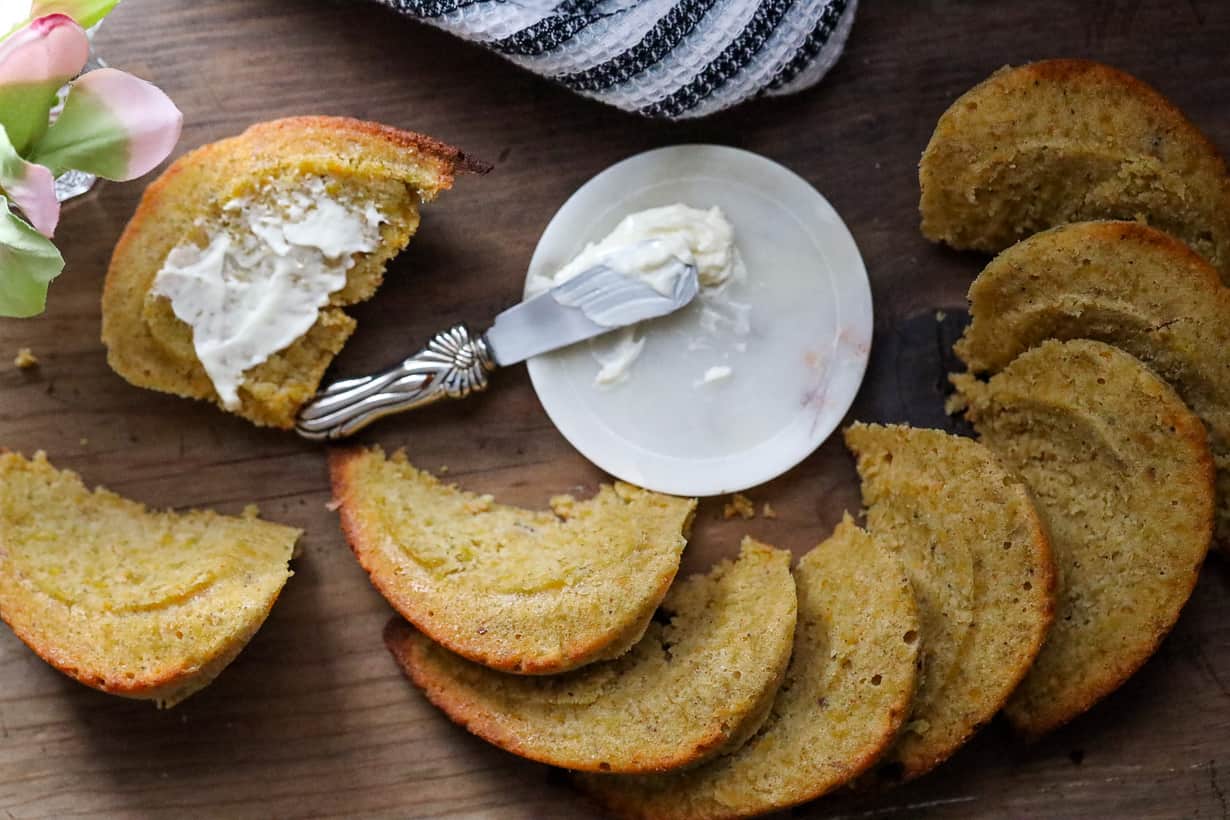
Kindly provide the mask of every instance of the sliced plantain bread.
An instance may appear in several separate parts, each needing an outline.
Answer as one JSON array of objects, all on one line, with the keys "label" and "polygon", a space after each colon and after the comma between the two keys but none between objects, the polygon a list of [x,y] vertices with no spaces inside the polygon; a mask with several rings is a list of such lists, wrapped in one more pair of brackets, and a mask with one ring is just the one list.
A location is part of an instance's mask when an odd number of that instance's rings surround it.
[{"label": "sliced plantain bread", "polygon": [[228,517],[209,512],[155,512],[100,488],[90,492],[73,472],[56,470],[40,452],[31,461],[11,452],[0,454],[0,616],[33,651],[65,674],[101,691],[172,706],[207,685],[235,658],[265,620],[291,572],[287,567],[300,531],[248,517]]},{"label": "sliced plantain bread", "polygon": [[502,671],[529,674],[559,673],[593,661],[618,657],[640,639],[677,572],[696,501],[653,493],[620,483],[602,487],[594,498],[580,502],[566,496],[551,500],[553,511],[532,511],[495,504],[491,497],[462,492],[413,467],[401,452],[388,459],[379,448],[336,450],[329,456],[334,495],[350,545],[376,587],[399,613],[428,637],[468,659]]},{"label": "sliced plantain bread", "polygon": [[957,99],[940,119],[920,162],[922,233],[957,248],[996,252],[1031,234],[1059,224],[1094,219],[1139,219],[1179,237],[1216,266],[1230,283],[1230,178],[1223,160],[1209,140],[1157,91],[1119,70],[1087,60],[1058,59],[1002,69]]},{"label": "sliced plantain bread", "polygon": [[1130,354],[1097,341],[1049,341],[1024,353],[986,384],[966,374],[954,377],[980,438],[1026,483],[1047,526],[1060,576],[1056,617],[1041,653],[1005,709],[1008,719],[1025,735],[1036,737],[1067,722],[1123,683],[1153,652],[1175,622],[1196,581],[1211,538],[1213,518],[1213,468],[1203,425],[1168,385]]},{"label": "sliced plantain bread", "polygon": [[664,622],[653,622],[640,642],[620,658],[557,676],[535,677],[509,675],[469,662],[436,644],[398,618],[385,631],[386,644],[409,677],[449,717],[483,739],[516,754],[542,762],[581,771],[635,773],[667,771],[698,762],[739,746],[764,723],[790,658],[797,608],[795,589],[789,572],[790,554],[746,539],[738,560],[722,562],[707,574],[694,576],[673,587],[663,604]]},{"label": "sliced plantain bread", "polygon": [[856,456],[869,532],[898,552],[919,602],[924,674],[909,721],[897,745],[884,757],[883,777],[909,779],[922,775],[946,759],[998,711],[1033,663],[1053,617],[1055,573],[1047,536],[1024,485],[1014,478],[987,448],[974,441],[933,430],[896,426],[854,424],[845,431],[846,443]]},{"label": "sliced plantain bread", "polygon": [[[107,275],[102,302],[102,335],[111,368],[134,385],[211,401],[260,425],[291,429],[299,408],[314,395],[324,372],[356,326],[343,308],[372,296],[382,280],[386,263],[403,249],[419,225],[419,206],[451,186],[456,173],[482,169],[455,149],[424,136],[358,120],[336,117],[297,117],[256,124],[238,136],[201,147],[176,161],[146,192],[115,249]],[[232,278],[257,275],[257,262],[284,248],[285,237],[269,235],[275,222],[298,219],[310,235],[305,241],[328,249],[340,220],[353,216],[371,235],[364,251],[325,261],[342,284],[314,314],[308,310],[302,334],[280,349],[260,355],[221,345],[206,358],[224,369],[243,370],[241,383],[217,382],[219,371],[207,372],[193,327],[181,319],[171,296],[155,287],[161,271],[174,260],[199,260],[210,253],[219,237],[246,255]],[[213,320],[235,309],[228,298],[218,304]],[[274,313],[286,306],[266,303],[259,308]]]},{"label": "sliced plantain bread", "polygon": [[1222,549],[1230,549],[1230,354],[1230,290],[1221,285],[1213,268],[1180,242],[1156,230],[1131,222],[1089,222],[1060,227],[1037,235],[1006,250],[990,262],[969,288],[971,322],[954,350],[974,373],[997,372],[1026,350],[1046,339],[1088,338],[1113,344],[1143,361],[1174,387],[1185,402],[1204,421],[1217,470],[1218,500],[1215,540]]},{"label": "sliced plantain bread", "polygon": [[829,539],[803,557],[794,572],[798,598],[798,619],[792,656],[783,683],[763,728],[740,749],[688,771],[658,775],[632,776],[581,775],[579,785],[621,816],[658,820],[745,817],[794,806],[823,795],[861,775],[892,744],[908,714],[917,683],[920,662],[919,619],[913,593],[900,560],[846,517]]}]

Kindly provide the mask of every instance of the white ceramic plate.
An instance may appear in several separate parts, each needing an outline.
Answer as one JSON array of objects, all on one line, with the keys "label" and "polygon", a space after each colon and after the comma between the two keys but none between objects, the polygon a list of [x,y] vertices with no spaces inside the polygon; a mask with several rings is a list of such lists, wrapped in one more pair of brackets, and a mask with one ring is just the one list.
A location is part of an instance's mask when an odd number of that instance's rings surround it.
[{"label": "white ceramic plate", "polygon": [[[624,382],[603,388],[593,383],[599,367],[588,342],[528,361],[531,381],[548,415],[567,440],[598,467],[627,482],[669,494],[707,496],[739,491],[777,477],[804,459],[832,433],[852,403],[866,368],[873,328],[871,295],[864,264],[852,236],[830,203],[802,178],[777,163],[747,151],[713,145],[683,145],[642,152],[607,169],[582,186],[555,215],[537,245],[528,273],[550,276],[591,242],[605,237],[626,214],[678,202],[700,208],[719,206],[734,226],[736,242],[748,269],[747,282],[731,287],[728,298],[750,305],[750,333],[744,337],[704,332],[699,303],[644,326],[645,348]],[[709,367],[731,367],[729,378],[701,384]]]}]

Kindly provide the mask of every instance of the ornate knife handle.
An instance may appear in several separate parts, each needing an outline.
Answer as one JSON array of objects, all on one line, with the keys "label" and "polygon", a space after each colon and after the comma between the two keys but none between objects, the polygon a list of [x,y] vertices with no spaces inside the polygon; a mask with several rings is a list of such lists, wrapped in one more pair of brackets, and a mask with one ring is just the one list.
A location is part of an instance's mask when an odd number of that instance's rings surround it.
[{"label": "ornate knife handle", "polygon": [[432,403],[444,398],[461,398],[488,387],[488,375],[496,366],[483,337],[474,335],[463,325],[457,325],[435,335],[422,350],[387,371],[370,376],[335,381],[320,392],[300,409],[296,430],[302,437],[316,441],[333,440],[349,436],[379,418]]}]

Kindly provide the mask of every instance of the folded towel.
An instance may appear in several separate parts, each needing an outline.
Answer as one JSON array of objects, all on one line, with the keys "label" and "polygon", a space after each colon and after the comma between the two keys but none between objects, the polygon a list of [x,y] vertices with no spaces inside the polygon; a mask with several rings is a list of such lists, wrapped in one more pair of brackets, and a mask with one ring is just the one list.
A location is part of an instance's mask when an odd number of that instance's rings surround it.
[{"label": "folded towel", "polygon": [[488,47],[513,62],[587,96],[622,109],[657,118],[680,119],[704,116],[758,96],[794,93],[817,83],[838,59],[853,22],[858,0],[379,0],[398,11]]}]

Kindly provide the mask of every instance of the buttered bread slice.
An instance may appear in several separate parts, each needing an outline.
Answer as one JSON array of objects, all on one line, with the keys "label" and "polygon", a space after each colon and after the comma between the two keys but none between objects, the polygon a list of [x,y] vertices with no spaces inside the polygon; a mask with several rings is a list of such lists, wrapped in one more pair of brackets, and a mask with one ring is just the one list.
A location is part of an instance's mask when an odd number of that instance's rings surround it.
[{"label": "buttered bread slice", "polygon": [[1153,652],[1177,619],[1194,586],[1213,531],[1213,468],[1203,425],[1166,383],[1128,353],[1099,342],[1079,340],[1066,342],[1049,341],[1025,353],[985,384],[968,375],[954,377],[981,440],[1026,482],[1050,534],[1060,578],[1055,622],[1035,664],[1007,705],[1006,716],[1023,733],[1035,737],[1064,724],[1123,683]]},{"label": "buttered bread slice", "polygon": [[1025,351],[1046,339],[1095,339],[1118,347],[1138,358],[1173,386],[1183,400],[1204,421],[1217,470],[1218,495],[1216,541],[1222,549],[1230,550],[1230,289],[1221,285],[1212,267],[1180,242],[1160,232],[1132,222],[1088,222],[1061,227],[1037,235],[1006,250],[990,262],[969,288],[971,323],[953,349],[973,373],[998,372]]},{"label": "buttered bread slice", "polygon": [[919,675],[921,627],[913,593],[900,560],[847,517],[828,539],[803,557],[794,572],[798,598],[798,623],[789,667],[765,725],[742,748],[693,769],[661,775],[627,776],[583,775],[579,785],[619,815],[653,820],[749,817],[794,806],[830,792],[864,773],[892,744],[909,712]]},{"label": "buttered bread slice", "polygon": [[900,426],[854,424],[845,431],[846,443],[856,456],[869,532],[894,550],[905,566],[920,606],[924,676],[909,720],[898,743],[885,757],[884,775],[909,779],[922,775],[944,761],[1001,708],[1035,659],[1053,617],[1055,572],[1047,536],[1025,486],[1007,471],[990,450],[977,442],[938,431]]},{"label": "buttered bread slice", "polygon": [[330,457],[334,496],[349,543],[377,589],[404,618],[433,640],[470,660],[507,672],[526,674],[556,673],[622,654],[640,639],[677,572],[696,501],[658,494],[620,483],[604,487],[592,498],[581,502],[566,496],[552,499],[552,511],[532,511],[496,504],[491,497],[464,492],[414,468],[400,452],[388,459],[379,448],[335,450]]},{"label": "buttered bread slice", "polygon": [[1094,61],[1059,59],[1002,69],[957,99],[941,117],[920,162],[922,232],[929,238],[959,248],[997,252],[1032,234],[1060,224],[1095,219],[1140,219],[1183,240],[1220,270],[1223,280],[1230,282],[1230,178],[1223,160],[1209,140],[1157,91],[1125,73]]},{"label": "buttered bread slice", "polygon": [[314,395],[325,370],[356,326],[343,308],[371,297],[381,282],[386,263],[403,249],[419,225],[419,206],[451,186],[456,173],[481,169],[457,150],[424,136],[345,117],[297,117],[254,125],[241,135],[202,147],[177,160],[147,191],[114,251],[102,296],[103,336],[112,369],[134,385],[213,402],[260,425],[291,429],[299,408]]},{"label": "buttered bread slice", "polygon": [[55,470],[40,452],[32,461],[11,453],[0,454],[0,616],[26,644],[51,665],[88,686],[113,694],[153,701],[160,706],[172,706],[210,683],[236,656],[261,626],[291,573],[288,567],[300,531],[248,517],[228,517],[209,512],[155,512],[100,488],[90,492],[73,472]]},{"label": "buttered bread slice", "polygon": [[511,676],[467,661],[437,645],[398,618],[385,631],[386,644],[409,677],[449,717],[483,739],[516,754],[545,763],[581,771],[615,773],[661,772],[693,764],[738,747],[761,726],[775,697],[790,656],[797,611],[795,588],[790,573],[790,553],[745,539],[738,560],[722,562],[707,574],[694,576],[673,587],[662,605],[662,621],[654,620],[639,643],[621,658],[552,677]]}]

